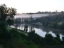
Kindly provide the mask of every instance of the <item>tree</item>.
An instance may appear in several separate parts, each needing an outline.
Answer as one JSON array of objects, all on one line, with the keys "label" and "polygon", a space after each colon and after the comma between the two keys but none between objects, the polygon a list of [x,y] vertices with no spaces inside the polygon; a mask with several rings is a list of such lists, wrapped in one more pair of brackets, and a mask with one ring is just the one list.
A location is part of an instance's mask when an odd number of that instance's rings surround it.
[{"label": "tree", "polygon": [[14,16],[16,13],[16,9],[14,8],[10,8],[5,5],[5,4],[1,4],[3,5],[0,5],[0,22],[7,22],[7,24],[11,23],[6,21],[10,20],[8,21],[13,20]]},{"label": "tree", "polygon": [[2,35],[2,37],[4,41],[4,48],[8,48],[6,47],[7,45],[6,44],[8,40],[9,36],[9,31],[7,27],[8,25],[12,25],[14,17],[14,16],[16,13],[16,9],[14,8],[10,8],[5,5],[6,4],[1,4],[3,5],[0,5],[0,30],[3,32],[0,32]]},{"label": "tree", "polygon": [[24,31],[27,32],[28,30],[28,25],[25,25],[24,27]]},{"label": "tree", "polygon": [[53,40],[53,36],[50,34],[46,34],[45,37],[45,41],[46,45],[48,45],[52,44]]}]

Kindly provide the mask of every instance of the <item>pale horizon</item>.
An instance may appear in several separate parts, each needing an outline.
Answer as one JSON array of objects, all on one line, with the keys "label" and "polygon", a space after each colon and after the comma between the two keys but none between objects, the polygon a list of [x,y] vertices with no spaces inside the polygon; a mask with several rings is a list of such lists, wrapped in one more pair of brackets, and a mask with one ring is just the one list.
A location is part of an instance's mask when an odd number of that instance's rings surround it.
[{"label": "pale horizon", "polygon": [[1,4],[5,4],[9,7],[12,7],[17,9],[17,13],[24,13],[35,12],[42,11],[40,12],[44,11],[42,12],[48,11],[52,11],[50,12],[58,10],[56,11],[64,11],[64,5],[63,7],[64,3],[64,0],[1,0],[0,2],[0,6]]}]

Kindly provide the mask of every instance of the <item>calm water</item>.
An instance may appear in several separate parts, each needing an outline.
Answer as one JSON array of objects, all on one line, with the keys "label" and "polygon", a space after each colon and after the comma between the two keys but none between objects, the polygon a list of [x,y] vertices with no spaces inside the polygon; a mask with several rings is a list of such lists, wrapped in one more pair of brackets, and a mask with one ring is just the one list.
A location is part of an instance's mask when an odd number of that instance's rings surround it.
[{"label": "calm water", "polygon": [[[50,34],[54,37],[56,37],[56,34],[59,34],[60,36],[61,41],[63,36],[64,36],[64,31],[62,30],[52,29],[41,26],[35,26],[37,25],[33,26],[34,31],[35,29],[35,33],[36,33],[42,37],[45,37],[46,34]],[[27,18],[31,16],[29,15],[23,14],[25,15],[19,15],[17,16],[16,14],[15,18],[20,18],[18,17],[23,18]],[[39,17],[44,16],[48,16],[48,14],[34,14],[36,15],[32,15],[32,17]],[[24,24],[21,24],[20,29],[18,26],[18,29],[24,30]],[[30,26],[29,24],[28,31],[29,33],[30,30]]]}]

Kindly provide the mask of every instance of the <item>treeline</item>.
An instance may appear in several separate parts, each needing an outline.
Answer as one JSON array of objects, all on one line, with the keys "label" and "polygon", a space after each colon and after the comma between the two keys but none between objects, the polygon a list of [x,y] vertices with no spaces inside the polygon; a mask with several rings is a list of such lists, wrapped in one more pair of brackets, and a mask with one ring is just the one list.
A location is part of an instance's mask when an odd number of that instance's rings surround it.
[{"label": "treeline", "polygon": [[[50,27],[53,28],[64,29],[64,12],[60,13],[62,14],[58,14],[53,16],[43,17],[39,19],[40,21],[43,25],[44,26]],[[38,19],[37,18],[37,20],[38,20]]]},{"label": "treeline", "polygon": [[34,19],[32,17],[31,21],[27,20],[25,21],[28,23],[38,23],[38,22],[43,24],[41,25],[52,28],[64,29],[64,12],[60,12],[62,13],[52,16],[50,16],[42,17]]},{"label": "treeline", "polygon": [[34,13],[25,13],[28,14],[55,14],[64,12],[64,11],[58,12],[57,11],[57,10],[53,12],[49,11],[44,11],[46,12],[41,11],[43,12],[39,11]]}]

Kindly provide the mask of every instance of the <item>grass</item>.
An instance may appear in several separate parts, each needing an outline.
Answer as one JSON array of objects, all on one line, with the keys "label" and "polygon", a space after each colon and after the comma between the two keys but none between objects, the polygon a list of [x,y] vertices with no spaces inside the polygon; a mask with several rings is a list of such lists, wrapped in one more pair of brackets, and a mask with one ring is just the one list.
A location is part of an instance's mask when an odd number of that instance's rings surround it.
[{"label": "grass", "polygon": [[0,44],[0,48],[3,48],[3,45]]},{"label": "grass", "polygon": [[[7,31],[9,31],[8,34],[6,41],[3,39],[3,42],[6,42],[6,44],[1,45],[3,44],[0,44],[0,48],[4,48],[4,45],[7,47],[5,48],[37,48],[38,46],[31,41],[29,41],[27,40],[28,36],[28,33],[26,33],[22,31],[16,30],[18,29],[11,28]],[[8,40],[8,38],[9,38],[9,39]]]}]

